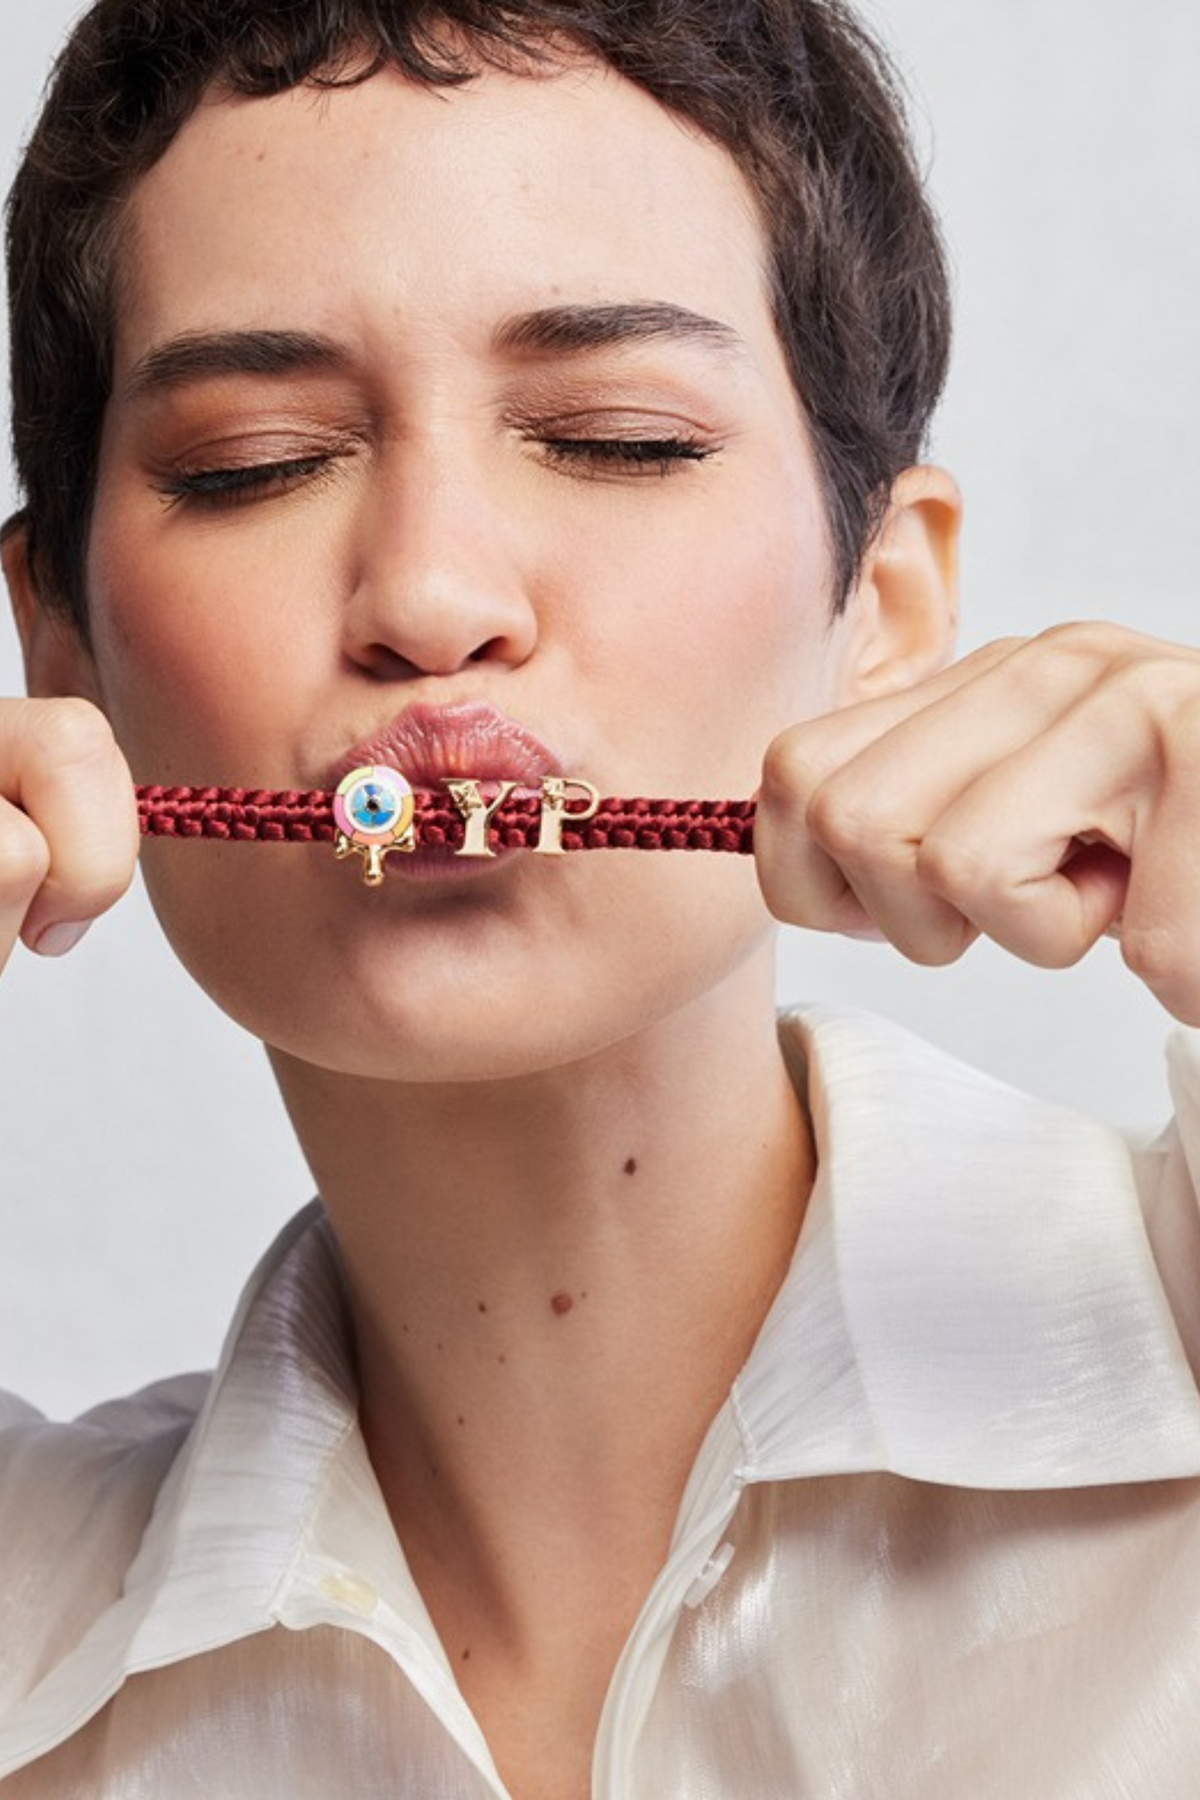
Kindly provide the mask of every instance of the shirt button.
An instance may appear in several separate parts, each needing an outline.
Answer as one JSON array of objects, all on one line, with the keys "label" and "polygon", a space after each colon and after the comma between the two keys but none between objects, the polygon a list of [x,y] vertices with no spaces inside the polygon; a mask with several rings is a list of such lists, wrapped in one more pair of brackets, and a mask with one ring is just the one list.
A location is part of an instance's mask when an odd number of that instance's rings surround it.
[{"label": "shirt button", "polygon": [[379,1603],[379,1596],[373,1585],[348,1569],[325,1576],[320,1583],[321,1591],[337,1604],[362,1617],[370,1617],[375,1611]]},{"label": "shirt button", "polygon": [[727,1541],[712,1554],[685,1593],[683,1604],[690,1609],[698,1608],[713,1591],[729,1568],[735,1554],[735,1546]]}]

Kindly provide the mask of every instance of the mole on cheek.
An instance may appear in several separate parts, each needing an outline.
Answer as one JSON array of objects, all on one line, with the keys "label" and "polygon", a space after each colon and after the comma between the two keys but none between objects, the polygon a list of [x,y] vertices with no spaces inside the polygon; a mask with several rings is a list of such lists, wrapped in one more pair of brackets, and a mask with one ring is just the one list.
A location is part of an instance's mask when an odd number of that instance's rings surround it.
[{"label": "mole on cheek", "polygon": [[628,1176],[633,1176],[637,1171],[638,1165],[635,1158],[629,1157],[624,1165],[624,1173]]},{"label": "mole on cheek", "polygon": [[570,1312],[574,1305],[574,1300],[570,1294],[564,1292],[553,1295],[550,1303],[555,1315],[564,1316]]}]

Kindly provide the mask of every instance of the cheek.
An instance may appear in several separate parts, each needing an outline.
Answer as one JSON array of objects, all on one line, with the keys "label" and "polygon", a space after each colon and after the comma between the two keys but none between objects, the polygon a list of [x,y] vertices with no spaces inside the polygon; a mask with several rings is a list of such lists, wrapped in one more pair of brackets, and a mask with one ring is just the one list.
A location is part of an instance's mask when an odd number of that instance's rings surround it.
[{"label": "cheek", "polygon": [[559,608],[569,623],[579,695],[603,695],[620,779],[635,784],[629,791],[736,797],[757,788],[765,746],[781,729],[828,708],[831,654],[828,633],[831,573],[822,514],[807,491],[785,493],[746,482],[734,497],[715,489],[712,504],[690,512],[665,530],[658,520],[642,534],[624,530],[618,558],[610,536],[591,546],[579,535],[553,573],[557,591],[582,593],[585,605]]},{"label": "cheek", "polygon": [[682,623],[675,640],[684,666],[700,678],[706,670],[721,709],[753,719],[789,716],[815,698],[822,681],[823,648],[828,605],[828,571],[818,524],[809,532],[776,529],[765,523],[729,533],[714,549],[679,614]]},{"label": "cheek", "polygon": [[319,659],[328,655],[317,610],[311,607],[303,630],[298,629],[294,596],[302,593],[297,552],[282,535],[277,546],[241,547],[235,558],[217,535],[184,551],[160,520],[148,531],[143,520],[129,520],[118,506],[99,506],[89,549],[88,576],[93,638],[104,703],[138,780],[284,785],[294,781],[294,737],[286,736],[283,725],[310,704]]}]

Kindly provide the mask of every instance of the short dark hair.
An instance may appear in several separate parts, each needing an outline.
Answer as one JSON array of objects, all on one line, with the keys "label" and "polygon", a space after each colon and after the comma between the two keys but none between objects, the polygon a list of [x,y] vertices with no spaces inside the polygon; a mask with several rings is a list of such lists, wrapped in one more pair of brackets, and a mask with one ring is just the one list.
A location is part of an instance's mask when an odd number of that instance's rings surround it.
[{"label": "short dark hair", "polygon": [[109,390],[122,205],[215,83],[242,95],[272,95],[300,84],[356,82],[389,65],[422,84],[460,84],[486,63],[526,67],[565,42],[611,66],[730,152],[757,196],[769,248],[776,327],[811,435],[826,506],[837,605],[845,603],[899,470],[919,458],[949,358],[949,304],[942,242],[915,163],[897,81],[883,53],[842,0],[299,0],[97,0],[77,25],[58,62],[7,204],[13,445],[34,574],[45,603],[64,612],[87,638],[86,553],[101,431]]}]

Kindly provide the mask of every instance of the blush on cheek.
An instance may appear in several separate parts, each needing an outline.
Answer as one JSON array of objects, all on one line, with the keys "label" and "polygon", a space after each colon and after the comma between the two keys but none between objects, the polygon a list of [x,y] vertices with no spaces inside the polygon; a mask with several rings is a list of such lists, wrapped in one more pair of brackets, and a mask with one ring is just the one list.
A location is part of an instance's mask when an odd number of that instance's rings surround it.
[{"label": "blush on cheek", "polygon": [[[302,686],[298,669],[274,683],[269,679],[268,644],[246,598],[248,580],[243,574],[234,595],[212,573],[181,565],[175,554],[145,543],[136,531],[124,528],[118,509],[112,508],[94,530],[88,563],[92,639],[102,701],[138,781],[284,785],[295,776],[290,764],[272,758],[272,693],[279,697],[281,713],[290,712]],[[251,720],[262,745],[250,754],[243,743]]]},{"label": "blush on cheek", "polygon": [[759,783],[762,754],[771,738],[787,726],[823,710],[829,657],[827,581],[823,558],[814,557],[782,567],[771,558],[750,569],[733,559],[692,599],[687,630],[679,634],[672,655],[672,677],[681,692],[709,694],[702,735],[692,732],[692,741],[705,744],[705,779],[734,794],[749,793]]}]

